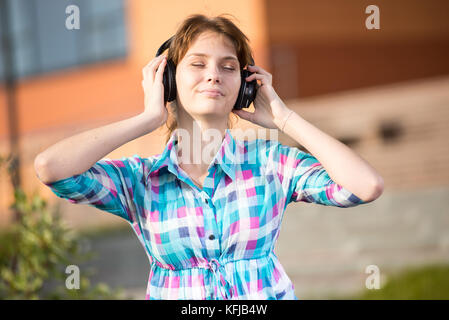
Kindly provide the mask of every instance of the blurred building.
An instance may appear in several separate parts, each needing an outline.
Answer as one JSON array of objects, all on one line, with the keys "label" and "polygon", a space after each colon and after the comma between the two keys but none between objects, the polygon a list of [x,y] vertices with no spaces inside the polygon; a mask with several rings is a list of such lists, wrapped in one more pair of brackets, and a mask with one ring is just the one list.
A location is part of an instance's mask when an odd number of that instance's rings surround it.
[{"label": "blurred building", "polygon": [[[143,110],[143,95],[141,85],[141,70],[153,57],[160,44],[173,34],[181,21],[189,14],[198,12],[208,14],[230,13],[237,18],[237,23],[250,39],[256,62],[273,74],[273,83],[280,96],[312,122],[365,155],[385,176],[388,187],[402,186],[418,187],[424,184],[445,184],[449,183],[445,123],[448,116],[443,101],[448,93],[446,76],[449,72],[449,21],[446,17],[449,10],[449,3],[443,0],[379,2],[380,29],[369,30],[365,27],[367,1],[352,2],[323,0],[315,2],[286,0],[282,1],[264,0],[219,2],[211,1],[171,1],[167,3],[140,0],[76,1],[80,14],[80,29],[66,29],[67,8],[73,1],[17,1],[3,0],[7,9],[9,32],[2,37],[8,36],[11,42],[12,69],[17,79],[15,98],[16,125],[21,153],[21,176],[24,187],[29,190],[36,188],[48,193],[37,180],[32,165],[35,155],[57,141],[84,130],[133,116]],[[129,155],[136,151],[150,156],[162,150],[161,138],[165,134],[162,129],[117,149],[111,156]],[[1,104],[0,150],[4,155],[9,149],[8,136],[11,131],[4,85],[0,89]],[[1,183],[1,225],[8,220],[7,205],[12,200],[7,180],[4,176]],[[437,152],[437,170],[431,170],[428,162],[413,156],[417,146]],[[5,48],[1,49],[0,78],[5,76]],[[287,143],[294,144],[288,137],[280,137]],[[238,125],[251,126],[241,119]]]},{"label": "blurred building", "polygon": [[[29,192],[38,191],[52,202],[59,201],[72,226],[83,226],[125,223],[117,217],[87,206],[75,206],[59,200],[39,182],[34,172],[33,161],[38,153],[58,141],[80,132],[136,115],[143,110],[142,69],[154,56],[159,46],[175,32],[180,22],[189,14],[200,13],[211,15],[230,13],[236,17],[238,25],[250,39],[256,63],[273,74],[273,85],[286,104],[312,123],[353,148],[381,172],[386,182],[386,192],[410,190],[418,195],[425,188],[449,186],[449,145],[446,140],[449,136],[449,18],[449,2],[444,0],[350,1],[340,0],[300,1],[290,0],[211,1],[203,0],[181,1],[127,0],[64,0],[1,0],[9,25],[2,21],[1,37],[10,39],[11,48],[2,47],[0,52],[0,151],[4,156],[10,149],[10,133],[15,127],[18,133],[21,162],[21,178],[23,187]],[[129,143],[111,153],[108,157],[115,158],[134,155],[150,156],[163,151],[166,132],[163,128]],[[0,184],[0,226],[6,227],[12,216],[8,207],[12,200],[12,189],[3,169]],[[17,82],[13,93],[17,118],[15,125],[11,124],[4,81],[6,70],[13,70]],[[80,9],[80,29],[66,29],[66,7],[75,3]],[[380,11],[380,29],[367,30],[365,7],[376,4]],[[298,145],[288,137],[281,135],[281,141],[291,145]],[[251,126],[242,119],[236,126]]]}]

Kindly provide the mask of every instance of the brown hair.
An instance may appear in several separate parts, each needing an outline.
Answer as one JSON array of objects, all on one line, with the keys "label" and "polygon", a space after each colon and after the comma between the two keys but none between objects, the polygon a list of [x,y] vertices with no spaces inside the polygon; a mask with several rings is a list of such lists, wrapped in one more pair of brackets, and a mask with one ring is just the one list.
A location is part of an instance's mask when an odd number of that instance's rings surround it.
[{"label": "brown hair", "polygon": [[[167,58],[172,60],[176,67],[182,59],[195,39],[202,33],[206,31],[212,31],[226,36],[231,40],[234,45],[241,68],[253,63],[251,49],[248,43],[249,39],[230,19],[225,17],[227,14],[222,14],[211,18],[201,14],[195,14],[188,17],[181,23],[172,40],[168,51]],[[175,117],[177,105],[176,100],[169,103],[171,111],[167,120],[166,124],[168,131],[166,138],[167,143],[172,133],[177,127],[177,122]],[[228,123],[229,128],[232,124],[229,117]],[[238,119],[236,115],[231,112],[231,115],[233,115]]]}]

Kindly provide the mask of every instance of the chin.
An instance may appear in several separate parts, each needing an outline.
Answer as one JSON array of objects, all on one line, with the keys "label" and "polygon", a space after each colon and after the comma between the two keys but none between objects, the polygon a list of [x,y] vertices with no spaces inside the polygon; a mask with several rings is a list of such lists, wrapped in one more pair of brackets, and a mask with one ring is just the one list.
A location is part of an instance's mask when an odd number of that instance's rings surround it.
[{"label": "chin", "polygon": [[212,99],[208,99],[208,101],[201,101],[203,102],[199,103],[199,106],[197,110],[200,111],[197,113],[217,113],[218,110],[225,110],[226,108],[225,104],[221,101],[216,100]]}]

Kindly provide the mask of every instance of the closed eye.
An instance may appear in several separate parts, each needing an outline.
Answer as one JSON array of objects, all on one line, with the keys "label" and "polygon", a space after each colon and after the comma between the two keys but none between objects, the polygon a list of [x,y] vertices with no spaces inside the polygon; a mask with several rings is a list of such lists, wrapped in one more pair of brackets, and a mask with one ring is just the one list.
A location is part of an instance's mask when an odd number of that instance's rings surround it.
[{"label": "closed eye", "polygon": [[[225,67],[223,68],[229,71],[233,71],[236,69],[233,67]],[[199,67],[204,67],[204,64],[191,64],[192,66]]]}]

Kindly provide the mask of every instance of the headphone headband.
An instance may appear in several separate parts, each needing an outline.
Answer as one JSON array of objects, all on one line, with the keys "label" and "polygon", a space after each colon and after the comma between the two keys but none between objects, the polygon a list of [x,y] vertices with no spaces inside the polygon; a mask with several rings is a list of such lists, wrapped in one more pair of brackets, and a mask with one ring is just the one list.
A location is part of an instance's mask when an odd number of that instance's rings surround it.
[{"label": "headphone headband", "polygon": [[[241,70],[241,84],[236,102],[233,109],[238,109],[247,108],[255,99],[258,87],[257,85],[257,81],[255,80],[248,82],[246,80],[247,77],[252,74],[248,69],[244,70],[242,66]],[[176,79],[175,77],[176,67],[171,59],[168,59],[163,75],[164,95],[164,102],[170,102],[176,99],[177,90],[176,85]],[[157,49],[156,57],[160,55],[169,48],[174,37],[172,36],[162,44],[158,50]],[[250,54],[250,63],[254,66],[254,59]]]},{"label": "headphone headband", "polygon": [[159,56],[163,52],[170,47],[171,41],[173,40],[174,36],[171,37],[163,43],[157,51],[156,56]]}]

